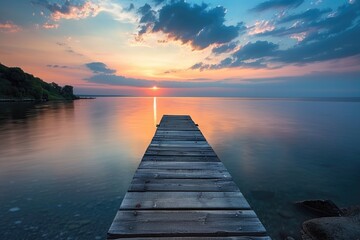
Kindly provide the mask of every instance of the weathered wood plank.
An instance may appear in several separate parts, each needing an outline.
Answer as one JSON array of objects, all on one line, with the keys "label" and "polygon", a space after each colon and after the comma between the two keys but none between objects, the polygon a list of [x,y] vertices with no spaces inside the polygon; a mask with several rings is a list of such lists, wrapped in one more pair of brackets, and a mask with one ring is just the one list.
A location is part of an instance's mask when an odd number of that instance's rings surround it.
[{"label": "weathered wood plank", "polygon": [[171,169],[167,170],[161,169],[137,169],[137,170],[134,175],[134,178],[157,179],[212,179],[232,179],[230,174],[226,171],[210,170],[187,170]]},{"label": "weathered wood plank", "polygon": [[180,192],[189,191],[194,192],[198,191],[207,192],[205,191],[212,192],[216,192],[214,191],[223,192],[230,192],[239,191],[239,189],[234,182],[230,180],[216,179],[144,179],[134,178],[132,182],[128,191],[158,191],[156,192],[163,191],[182,191]]},{"label": "weathered wood plank", "polygon": [[199,127],[191,126],[182,125],[184,126],[179,125],[173,126],[160,126],[156,128],[160,131],[175,131],[190,132],[192,133],[194,131],[199,131],[198,128]]},{"label": "weathered wood plank", "polygon": [[180,115],[174,116],[164,115],[149,146],[146,151],[138,168],[108,233],[108,239],[160,239],[210,239],[217,240],[221,239],[256,240],[271,240],[266,235],[265,229],[232,179],[230,175],[197,126],[188,115]]},{"label": "weathered wood plank", "polygon": [[149,155],[166,156],[218,156],[212,151],[189,151],[184,151],[178,150],[180,151],[172,150],[147,150],[145,153],[145,155]]},{"label": "weathered wood plank", "polygon": [[165,210],[172,210],[195,209],[219,210],[221,209],[226,210],[235,209],[240,210],[250,209],[249,205],[240,191],[236,192],[127,192],[122,202],[120,209],[123,210],[154,210],[158,209]]},{"label": "weathered wood plank", "polygon": [[186,162],[168,161],[164,161],[160,162],[156,161],[142,161],[139,166],[139,168],[143,168],[143,169],[147,168],[152,169],[172,169],[191,170],[189,169],[196,170],[194,169],[200,170],[204,170],[206,169],[226,171],[226,169],[222,163],[220,162],[194,162],[190,163]]},{"label": "weathered wood plank", "polygon": [[154,211],[148,210],[128,211],[122,210],[118,211],[113,223],[110,228],[109,233],[110,238],[123,237],[184,237],[189,236],[193,237],[198,236],[213,236],[217,237],[222,236],[240,236],[253,235],[258,236],[265,235],[265,230],[254,212],[250,210],[223,210],[195,211],[191,210],[177,211],[164,211],[160,210]]},{"label": "weathered wood plank", "polygon": [[[271,238],[267,236],[240,236],[220,237],[202,237],[198,236],[200,237],[155,237],[157,238],[152,237],[146,238],[147,237],[135,238],[121,238],[123,240],[150,240],[148,239],[155,240],[163,240],[167,239],[172,240],[271,240]],[[120,240],[120,238],[116,238],[118,239],[116,240]]]},{"label": "weathered wood plank", "polygon": [[182,131],[174,129],[170,130],[162,130],[159,128],[158,128],[155,134],[156,136],[165,135],[192,135],[203,136],[200,130],[199,129],[188,131]]},{"label": "weathered wood plank", "polygon": [[153,140],[171,140],[188,141],[203,141],[207,140],[205,138],[201,136],[197,137],[183,136],[168,136],[160,137],[154,136]]},{"label": "weathered wood plank", "polygon": [[200,161],[207,162],[218,162],[220,161],[218,157],[216,156],[168,156],[148,155],[144,155],[142,159],[142,161],[168,161],[187,162],[202,162]]},{"label": "weathered wood plank", "polygon": [[193,148],[185,147],[179,147],[161,146],[149,146],[147,149],[147,151],[168,151],[185,152],[210,152],[214,153],[214,150],[210,147],[191,147]]},{"label": "weathered wood plank", "polygon": [[202,147],[212,147],[206,142],[208,141],[187,141],[171,140],[161,141],[157,140],[153,140],[150,144],[149,146],[154,147],[185,147],[189,148]]}]

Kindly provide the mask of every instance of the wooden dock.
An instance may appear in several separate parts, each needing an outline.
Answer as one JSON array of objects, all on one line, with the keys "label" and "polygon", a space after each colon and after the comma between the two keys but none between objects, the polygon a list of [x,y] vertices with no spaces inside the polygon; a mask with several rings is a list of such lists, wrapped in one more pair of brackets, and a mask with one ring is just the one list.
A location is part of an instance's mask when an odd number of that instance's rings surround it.
[{"label": "wooden dock", "polygon": [[108,239],[189,239],[211,239],[270,240],[265,229],[234,182],[231,176],[206,140],[197,126],[192,120],[190,116],[180,115],[164,115],[150,144],[146,151],[112,224],[108,232]]}]

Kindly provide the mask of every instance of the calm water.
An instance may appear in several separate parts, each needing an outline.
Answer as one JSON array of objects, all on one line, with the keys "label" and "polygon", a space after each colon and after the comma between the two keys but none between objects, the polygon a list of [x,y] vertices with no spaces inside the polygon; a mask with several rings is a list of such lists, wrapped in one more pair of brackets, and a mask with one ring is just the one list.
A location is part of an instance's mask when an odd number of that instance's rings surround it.
[{"label": "calm water", "polygon": [[228,98],[99,98],[95,100],[80,100],[73,102],[46,103],[35,105],[31,103],[0,103],[0,239],[103,239],[120,204],[140,160],[155,131],[155,124],[159,122],[163,114],[189,114],[199,126],[207,139],[233,176],[236,182],[274,239],[281,239],[281,235],[286,234],[298,237],[302,221],[312,217],[294,207],[293,202],[304,199],[323,198],[331,199],[341,207],[360,204],[360,102],[242,99]]}]

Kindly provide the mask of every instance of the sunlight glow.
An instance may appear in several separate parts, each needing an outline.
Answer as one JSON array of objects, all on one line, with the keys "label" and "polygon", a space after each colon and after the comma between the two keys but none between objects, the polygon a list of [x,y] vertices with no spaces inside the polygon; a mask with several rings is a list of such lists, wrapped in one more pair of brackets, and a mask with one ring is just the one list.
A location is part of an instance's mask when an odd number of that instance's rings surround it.
[{"label": "sunlight glow", "polygon": [[157,86],[153,86],[151,89],[155,91],[159,89]]},{"label": "sunlight glow", "polygon": [[156,127],[157,123],[157,99],[155,96],[153,99],[153,106],[154,120],[154,124]]}]

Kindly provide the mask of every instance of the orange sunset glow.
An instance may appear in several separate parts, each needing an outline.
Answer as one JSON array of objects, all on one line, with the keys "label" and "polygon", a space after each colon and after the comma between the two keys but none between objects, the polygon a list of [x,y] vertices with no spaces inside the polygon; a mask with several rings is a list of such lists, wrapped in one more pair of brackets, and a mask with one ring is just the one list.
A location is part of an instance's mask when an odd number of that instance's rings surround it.
[{"label": "orange sunset glow", "polygon": [[142,0],[135,3],[129,0],[114,1],[82,0],[77,1],[51,0],[36,1],[4,1],[0,3],[2,18],[0,22],[0,35],[1,63],[10,66],[18,66],[48,82],[56,82],[62,85],[72,85],[76,94],[114,94],[138,96],[152,96],[154,92],[142,90],[149,87],[155,91],[154,84],[164,90],[156,94],[163,96],[238,96],[249,97],[354,96],[360,95],[360,87],[354,88],[353,83],[359,76],[360,66],[358,42],[359,23],[356,19],[360,11],[360,4],[358,0],[338,2],[334,1],[284,0],[281,4],[271,0],[268,2],[260,0],[246,2],[232,1],[204,2],[202,6],[198,1],[152,1]]}]

